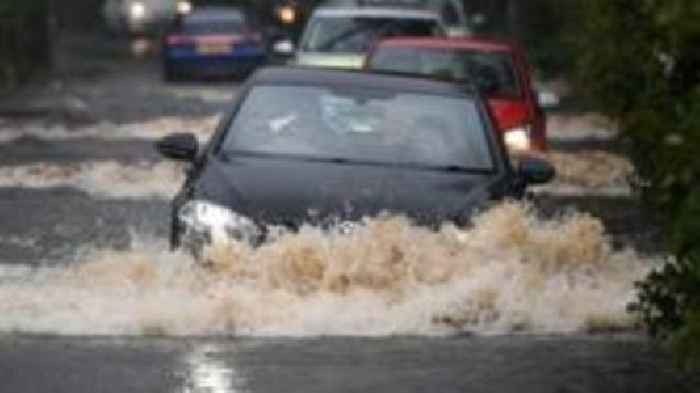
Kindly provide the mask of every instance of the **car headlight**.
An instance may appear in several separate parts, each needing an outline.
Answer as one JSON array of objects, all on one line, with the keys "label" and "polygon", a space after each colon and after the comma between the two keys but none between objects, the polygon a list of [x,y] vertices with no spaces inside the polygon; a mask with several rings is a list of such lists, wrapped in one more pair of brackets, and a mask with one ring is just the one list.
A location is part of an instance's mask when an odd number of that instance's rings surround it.
[{"label": "car headlight", "polygon": [[296,9],[292,6],[288,5],[280,7],[277,11],[277,15],[280,21],[284,24],[291,24],[295,23],[297,15],[296,14]]},{"label": "car headlight", "polygon": [[180,210],[177,217],[184,226],[185,231],[184,236],[190,240],[195,239],[195,241],[202,243],[214,244],[232,240],[247,241],[252,242],[258,239],[260,235],[260,231],[258,227],[252,220],[237,213],[227,208],[205,201],[192,201],[185,204]]},{"label": "car headlight", "polygon": [[192,3],[191,2],[186,0],[181,0],[183,1],[178,1],[177,6],[177,10],[178,14],[185,15],[191,13],[193,9]]},{"label": "car headlight", "polygon": [[526,151],[531,149],[531,134],[529,126],[523,126],[521,127],[513,128],[505,131],[504,136],[504,140],[507,148],[513,151]]},{"label": "car headlight", "polygon": [[146,7],[144,3],[142,2],[132,2],[130,6],[130,15],[132,19],[141,19],[145,17],[146,13]]}]

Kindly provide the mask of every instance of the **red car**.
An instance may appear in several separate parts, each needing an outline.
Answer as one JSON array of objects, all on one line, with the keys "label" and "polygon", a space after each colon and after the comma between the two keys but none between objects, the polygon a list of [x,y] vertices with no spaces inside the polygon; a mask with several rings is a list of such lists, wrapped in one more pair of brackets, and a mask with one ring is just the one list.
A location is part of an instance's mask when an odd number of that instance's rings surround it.
[{"label": "red car", "polygon": [[531,75],[531,68],[521,47],[511,42],[470,38],[456,37],[452,38],[392,38],[380,41],[369,51],[366,62],[366,69],[376,71],[416,74],[459,81],[473,81],[485,94],[507,146],[513,151],[545,151],[547,147],[546,117],[532,84]]}]

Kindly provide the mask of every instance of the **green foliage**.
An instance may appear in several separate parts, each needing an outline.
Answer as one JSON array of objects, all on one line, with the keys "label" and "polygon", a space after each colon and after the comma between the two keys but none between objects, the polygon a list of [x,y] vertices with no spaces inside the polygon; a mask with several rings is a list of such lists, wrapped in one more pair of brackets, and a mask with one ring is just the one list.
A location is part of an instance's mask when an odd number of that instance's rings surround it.
[{"label": "green foliage", "polygon": [[513,33],[522,41],[528,50],[531,60],[541,74],[540,76],[546,79],[568,74],[574,67],[576,56],[576,35],[572,33],[572,26],[578,26],[580,17],[580,3],[586,0],[537,0],[522,3],[521,17],[522,23],[520,30]]},{"label": "green foliage", "polygon": [[0,5],[0,89],[8,88],[25,79],[34,71],[40,68],[44,68],[48,65],[49,49],[48,18],[48,0],[42,0],[28,1],[24,0],[1,0]]},{"label": "green foliage", "polygon": [[579,84],[602,111],[619,122],[623,135],[629,142],[631,156],[637,167],[645,200],[666,217],[671,248],[675,254],[677,262],[669,263],[660,271],[651,274],[645,282],[639,284],[640,296],[632,308],[640,313],[653,335],[670,339],[681,358],[689,364],[700,360],[700,183],[700,71],[700,23],[700,3],[695,0],[591,0],[585,2],[583,23],[579,44]]}]

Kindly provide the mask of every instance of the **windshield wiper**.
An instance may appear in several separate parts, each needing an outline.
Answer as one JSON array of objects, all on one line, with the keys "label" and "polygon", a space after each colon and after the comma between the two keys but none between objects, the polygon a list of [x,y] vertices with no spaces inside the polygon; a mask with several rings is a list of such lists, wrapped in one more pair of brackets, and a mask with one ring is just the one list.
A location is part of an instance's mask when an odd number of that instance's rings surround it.
[{"label": "windshield wiper", "polygon": [[338,157],[320,157],[297,154],[275,153],[259,152],[236,150],[229,150],[218,153],[228,158],[239,156],[262,158],[267,158],[309,162],[327,163],[349,165],[359,165],[389,167],[403,168],[407,168],[419,170],[458,173],[493,174],[494,168],[475,168],[456,165],[434,165],[422,163],[408,162],[386,162]]},{"label": "windshield wiper", "polygon": [[313,162],[322,162],[342,164],[361,164],[361,162],[351,159],[339,157],[319,157],[300,154],[278,153],[261,152],[237,150],[226,150],[218,153],[228,159],[229,158],[239,156],[261,158],[268,158],[300,161]]},{"label": "windshield wiper", "polygon": [[458,173],[486,174],[491,174],[494,172],[493,168],[476,168],[468,167],[457,165],[432,165],[426,164],[415,163],[411,164],[398,164],[421,170],[427,170],[443,172]]}]

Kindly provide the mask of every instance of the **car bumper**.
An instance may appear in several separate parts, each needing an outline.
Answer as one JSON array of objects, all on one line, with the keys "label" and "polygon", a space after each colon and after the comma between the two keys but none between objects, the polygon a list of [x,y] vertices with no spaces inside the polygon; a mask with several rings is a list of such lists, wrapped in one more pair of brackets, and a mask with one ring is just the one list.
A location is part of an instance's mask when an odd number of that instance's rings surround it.
[{"label": "car bumper", "polygon": [[235,74],[241,74],[250,72],[267,61],[267,55],[262,51],[256,51],[245,54],[211,56],[182,56],[172,55],[166,56],[166,65],[172,71],[180,73],[204,75]]}]

